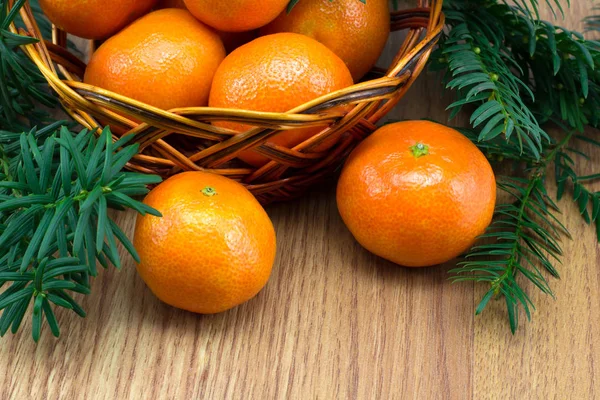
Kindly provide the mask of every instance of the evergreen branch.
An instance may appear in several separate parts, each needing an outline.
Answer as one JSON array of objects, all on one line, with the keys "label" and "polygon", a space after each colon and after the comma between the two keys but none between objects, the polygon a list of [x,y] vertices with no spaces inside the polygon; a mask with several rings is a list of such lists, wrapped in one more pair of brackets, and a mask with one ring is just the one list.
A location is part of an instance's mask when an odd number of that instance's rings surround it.
[{"label": "evergreen branch", "polygon": [[476,106],[470,120],[473,127],[481,126],[478,140],[489,140],[501,135],[519,149],[519,153],[539,158],[544,145],[549,143],[549,137],[541,128],[536,118],[527,106],[526,97],[532,103],[534,99],[533,93],[522,79],[523,71],[514,72],[520,68],[505,44],[506,39],[501,22],[503,18],[515,18],[510,7],[500,7],[501,11],[477,7],[465,8],[454,8],[450,7],[445,10],[448,22],[452,29],[441,41],[440,46],[433,58],[433,69],[447,71],[444,81],[447,88],[455,90],[459,99],[448,107],[452,109],[451,118],[458,114],[466,104]]},{"label": "evergreen branch", "polygon": [[[600,174],[583,175],[579,175],[574,171],[575,160],[567,153],[570,152],[587,158],[585,154],[573,149],[567,149],[558,153],[555,165],[557,188],[557,199],[559,200],[563,198],[566,192],[568,183],[572,184],[572,200],[577,204],[580,214],[587,225],[595,224],[598,241],[600,242],[600,192],[592,192],[586,187],[586,183],[600,179]],[[594,140],[578,134],[577,138],[600,147],[600,143]]]},{"label": "evergreen branch", "polygon": [[479,139],[480,133],[474,129],[470,129],[458,127],[453,127],[472,141],[486,156],[491,162],[501,163],[505,161],[512,161],[519,164],[523,164],[531,165],[537,163],[539,160],[533,156],[528,156],[519,152],[515,152],[515,142],[507,141],[500,137],[497,137],[489,140],[481,141]]},{"label": "evergreen branch", "polygon": [[117,247],[117,240],[139,261],[133,246],[118,226],[107,218],[107,208],[131,208],[143,214],[160,215],[157,211],[131,198],[127,193],[144,194],[148,191],[146,185],[160,182],[160,178],[155,176],[122,172],[122,168],[137,151],[137,146],[126,146],[129,136],[113,144],[110,129],[105,129],[99,138],[85,130],[77,134],[56,126],[50,129],[15,135],[9,132],[0,132],[0,153],[3,167],[0,184],[0,287],[11,284],[0,296],[0,336],[4,335],[10,327],[13,333],[17,331],[29,304],[33,302],[33,340],[39,340],[42,321],[47,321],[54,335],[58,337],[59,331],[53,309],[54,306],[71,309],[80,315],[86,315],[69,292],[88,294],[90,290],[89,278],[97,275],[96,262],[107,268],[109,263],[120,269],[121,264]]},{"label": "evergreen branch", "polygon": [[[585,18],[586,30],[587,31],[600,31],[600,15],[592,15]],[[600,6],[596,6],[593,10],[599,14],[600,14]]]},{"label": "evergreen branch", "polygon": [[[447,9],[460,10],[460,11],[471,10],[475,4],[481,8],[489,9],[499,5],[508,6],[513,13],[518,16],[525,16],[533,22],[538,21],[540,18],[539,10],[540,4],[540,0],[516,0],[512,1],[502,0],[480,0],[476,2],[472,0],[445,0],[444,5]],[[556,19],[559,15],[565,17],[563,3],[559,0],[543,0],[547,7],[553,14]],[[571,0],[565,0],[567,8],[570,7]]]},{"label": "evergreen branch", "polygon": [[[542,21],[535,28],[522,26],[514,30],[514,34],[506,39],[521,69],[527,72],[528,84],[536,96],[536,101],[527,105],[542,124],[551,121],[582,131],[586,125],[597,126],[600,121],[598,111],[600,107],[600,48],[597,42],[585,40],[581,34]],[[535,46],[526,43],[533,37],[535,38]],[[549,57],[553,62],[547,62]]]},{"label": "evergreen branch", "polygon": [[8,27],[18,16],[18,11],[25,5],[25,0],[18,0],[10,10],[7,0],[0,0],[0,77],[0,128],[10,129],[18,131],[28,129],[33,125],[49,121],[48,113],[39,109],[40,104],[50,107],[54,107],[58,104],[54,96],[50,94],[46,81],[39,71],[23,53],[18,50],[20,46],[37,42],[32,37],[16,35],[9,31]]},{"label": "evergreen branch", "polygon": [[[559,199],[565,193],[567,180],[572,183],[574,197],[585,221],[598,221],[600,203],[597,194],[587,191],[582,181],[599,177],[595,175],[579,177],[574,172],[575,161],[569,154],[585,155],[569,146],[574,137],[600,145],[597,140],[581,135],[586,125],[598,126],[600,115],[600,74],[600,47],[597,42],[584,39],[582,35],[534,18],[521,7],[512,7],[490,0],[483,5],[473,0],[452,0],[446,5],[452,28],[442,41],[437,60],[433,59],[434,68],[446,71],[446,82],[457,89],[458,100],[451,106],[458,108],[468,104],[475,106],[471,121],[477,131],[463,130],[492,160],[509,159],[526,166],[526,178],[499,178],[499,188],[510,195],[513,201],[497,206],[495,220],[483,237],[487,241],[474,247],[455,271],[452,280],[484,282],[490,286],[475,312],[480,314],[492,298],[499,295],[505,298],[511,330],[517,330],[520,309],[530,318],[534,306],[520,282],[519,275],[547,294],[553,294],[541,270],[558,277],[555,264],[559,263],[562,253],[559,243],[560,237],[569,233],[555,216],[559,209],[546,192],[547,168],[555,165]],[[569,133],[557,144],[545,134],[537,149],[530,146],[523,147],[498,127],[503,135],[491,135],[493,140],[485,141],[491,130],[484,127],[491,121],[499,125],[507,120],[503,104],[498,104],[492,87],[482,74],[490,75],[491,70],[500,80],[513,83],[513,94],[527,93],[521,105],[523,113],[535,122],[536,129],[547,123],[553,123]],[[466,84],[471,96],[482,96],[474,102],[460,85]],[[479,91],[472,89],[481,83],[491,88]]]},{"label": "evergreen branch", "polygon": [[[539,0],[513,0],[516,5],[517,9],[529,17],[532,21],[537,21],[540,19],[539,8]],[[554,18],[557,18],[560,14],[560,16],[564,17],[564,9],[562,5],[560,0],[544,0],[544,2],[547,6],[549,10],[553,13]],[[567,9],[570,6],[570,0],[566,0]],[[505,0],[502,1],[506,5],[510,4]]]},{"label": "evergreen branch", "polygon": [[455,274],[452,281],[471,281],[488,283],[490,287],[476,309],[476,314],[480,314],[493,297],[499,295],[505,297],[511,330],[514,333],[518,327],[520,304],[529,320],[534,306],[529,297],[516,279],[519,274],[523,275],[544,293],[553,296],[552,290],[540,270],[539,265],[557,279],[559,275],[553,264],[563,254],[559,242],[562,235],[569,235],[567,230],[558,220],[554,214],[560,211],[548,195],[544,185],[545,174],[548,167],[562,152],[573,136],[572,132],[549,151],[542,161],[529,170],[528,178],[503,177],[499,179],[498,187],[511,196],[513,202],[497,206],[494,221],[481,238],[491,242],[474,246],[457,268],[450,271]]}]

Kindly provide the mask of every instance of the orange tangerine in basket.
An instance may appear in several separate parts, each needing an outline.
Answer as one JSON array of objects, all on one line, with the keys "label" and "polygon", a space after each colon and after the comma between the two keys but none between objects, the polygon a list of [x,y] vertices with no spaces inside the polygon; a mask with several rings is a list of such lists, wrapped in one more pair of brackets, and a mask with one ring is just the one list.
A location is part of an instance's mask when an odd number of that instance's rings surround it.
[{"label": "orange tangerine in basket", "polygon": [[85,73],[84,82],[131,98],[162,109],[167,109],[207,105],[212,79],[217,68],[226,55],[222,41],[214,31],[194,18],[188,11],[177,9],[164,9],[146,15],[103,43],[93,55]]},{"label": "orange tangerine in basket", "polygon": [[366,3],[356,0],[300,0],[289,14],[285,10],[272,22],[261,29],[261,34],[268,34],[280,32],[294,32],[309,36],[324,44],[341,58],[348,66],[356,82],[374,66],[382,52],[390,32],[390,14],[388,0],[367,0]]},{"label": "orange tangerine in basket", "polygon": [[103,39],[117,32],[133,21],[151,10],[158,0],[88,0],[84,1],[66,0],[39,0],[39,4],[50,21],[64,31],[83,38],[92,39]]},{"label": "orange tangerine in basket", "polygon": [[[249,42],[258,36],[258,30],[253,30],[251,31],[235,32],[217,31],[226,49],[227,53],[231,52],[242,45]],[[187,9],[183,0],[160,0],[157,6],[158,9],[171,8]]]},{"label": "orange tangerine in basket", "polygon": [[235,32],[254,30],[267,24],[277,17],[288,5],[289,0],[184,0],[186,6],[191,13],[197,18],[203,22],[219,30]]},{"label": "orange tangerine in basket", "polygon": [[[209,106],[214,107],[276,112],[285,112],[323,95],[352,85],[353,81],[350,73],[343,61],[324,45],[309,37],[293,33],[280,33],[261,37],[239,48],[226,57],[215,74],[209,100]],[[290,148],[301,143],[322,130],[322,127],[310,127],[283,131],[270,138],[269,142]],[[241,152],[239,158],[254,166],[261,166],[268,162],[267,158],[253,150]],[[252,126],[231,122],[214,122],[216,126],[222,127],[242,132],[247,131]]]}]

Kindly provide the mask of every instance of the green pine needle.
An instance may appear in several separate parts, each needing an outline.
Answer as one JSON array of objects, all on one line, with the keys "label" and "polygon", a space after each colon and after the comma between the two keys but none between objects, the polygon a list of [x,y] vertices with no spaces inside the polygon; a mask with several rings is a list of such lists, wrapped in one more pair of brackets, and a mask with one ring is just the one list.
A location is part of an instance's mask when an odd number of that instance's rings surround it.
[{"label": "green pine needle", "polygon": [[456,269],[451,270],[453,281],[468,281],[483,282],[491,286],[476,309],[476,314],[480,314],[494,296],[504,296],[506,301],[511,330],[514,334],[518,326],[519,313],[521,309],[526,313],[527,319],[531,319],[531,311],[535,308],[528,295],[518,282],[518,275],[523,276],[544,293],[553,296],[553,292],[541,270],[546,270],[551,276],[558,278],[559,274],[554,265],[562,255],[560,241],[562,236],[570,237],[569,233],[556,217],[559,210],[546,191],[544,177],[548,165],[553,162],[571,140],[572,135],[568,135],[551,149],[542,161],[529,169],[527,178],[507,177],[499,177],[498,188],[510,195],[510,203],[497,205],[494,221],[480,239],[484,240],[484,244],[478,244],[473,247]]},{"label": "green pine needle", "polygon": [[[87,294],[91,291],[89,276],[96,276],[96,263],[107,259],[118,268],[121,264],[117,247],[118,241],[139,261],[138,256],[130,241],[117,225],[107,217],[107,209],[111,207],[135,209],[142,214],[161,215],[157,211],[130,197],[128,193],[143,195],[148,192],[147,185],[160,182],[160,177],[123,172],[122,167],[136,152],[136,146],[121,142],[122,148],[112,146],[112,135],[107,127],[98,138],[84,130],[76,134],[63,127],[41,133],[35,129],[28,133],[19,135],[18,146],[15,146],[15,134],[0,131],[0,151],[3,167],[0,183],[0,285],[10,285],[0,296],[0,310],[4,310],[0,319],[0,335],[4,335],[11,326],[13,334],[21,324],[25,305],[33,302],[33,340],[39,340],[44,320],[48,325],[53,335],[58,336],[60,332],[52,307],[68,308],[83,316],[83,310],[67,292]],[[119,160],[116,165],[105,160]],[[92,236],[87,232],[98,232]]]},{"label": "green pine needle", "polygon": [[[502,2],[466,0],[451,0],[444,3],[451,29],[441,40],[440,47],[431,63],[434,69],[444,72],[446,85],[455,92],[457,99],[451,106],[453,116],[467,105],[471,113],[470,121],[473,129],[461,131],[481,148],[491,160],[498,162],[509,160],[514,163],[513,176],[499,178],[499,189],[510,195],[510,202],[498,205],[493,223],[482,237],[483,242],[473,247],[454,271],[453,281],[473,281],[486,283],[488,289],[475,311],[480,314],[493,298],[504,297],[510,329],[514,333],[518,327],[521,311],[529,320],[535,307],[522,284],[523,280],[530,282],[545,294],[553,295],[546,277],[559,277],[557,266],[562,258],[560,239],[570,234],[556,216],[559,209],[546,190],[548,168],[556,169],[558,200],[570,189],[584,221],[589,224],[594,223],[600,239],[600,195],[586,189],[585,182],[600,178],[600,174],[577,176],[575,168],[578,158],[588,157],[571,146],[576,138],[600,146],[600,141],[582,134],[587,125],[598,126],[600,121],[600,47],[597,42],[584,39],[581,34],[539,20],[537,1],[518,1],[515,7]],[[558,144],[544,131],[549,124],[557,126],[566,134]],[[554,5],[559,14],[564,13],[560,3],[555,0]]]}]

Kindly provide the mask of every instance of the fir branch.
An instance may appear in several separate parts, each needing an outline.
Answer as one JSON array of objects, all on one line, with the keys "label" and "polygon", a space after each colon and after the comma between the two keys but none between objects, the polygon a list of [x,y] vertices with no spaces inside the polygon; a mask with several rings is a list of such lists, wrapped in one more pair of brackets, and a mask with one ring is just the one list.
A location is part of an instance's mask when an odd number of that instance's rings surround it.
[{"label": "fir branch", "polygon": [[567,130],[574,128],[581,132],[586,125],[597,126],[600,121],[598,110],[600,106],[600,77],[598,69],[600,68],[600,48],[597,42],[585,40],[581,34],[546,22],[540,22],[534,26],[524,25],[514,27],[513,34],[506,39],[520,68],[528,73],[527,82],[536,96],[536,101],[528,105],[541,123],[552,121],[565,125]]},{"label": "fir branch", "polygon": [[[589,142],[600,143],[582,134],[585,126],[598,126],[600,119],[600,55],[598,42],[587,40],[580,34],[535,18],[522,7],[513,7],[494,1],[481,2],[472,0],[450,0],[446,5],[452,28],[441,44],[434,67],[446,71],[446,82],[457,88],[458,99],[452,106],[458,108],[468,104],[475,107],[471,121],[475,130],[462,131],[494,160],[508,159],[525,166],[525,178],[509,177],[499,178],[499,189],[508,193],[513,201],[497,206],[495,220],[483,237],[488,242],[475,246],[454,272],[454,281],[471,281],[484,282],[490,286],[475,312],[480,314],[492,298],[499,295],[505,298],[511,330],[517,330],[520,309],[530,318],[534,306],[522,285],[520,277],[531,282],[546,294],[552,294],[543,272],[559,277],[555,266],[561,259],[560,237],[569,233],[556,217],[559,210],[547,193],[547,169],[555,165],[559,199],[566,192],[568,180],[585,222],[598,221],[598,194],[587,191],[581,180],[597,176],[578,177],[574,171],[576,161],[569,154],[585,155],[570,147],[574,138],[583,138]],[[481,124],[494,118],[501,122],[503,107],[496,104],[495,90],[481,74],[490,75],[490,70],[497,74],[498,80],[517,84],[509,87],[513,95],[527,93],[519,107],[537,130],[549,122],[560,127],[567,135],[557,144],[544,133],[538,148],[525,146],[504,133],[486,142],[489,132]],[[466,84],[469,91],[481,83],[476,79],[480,78],[485,90],[466,92],[460,86]],[[509,112],[509,117],[518,118]],[[522,124],[530,129],[532,125]]]},{"label": "fir branch", "polygon": [[516,150],[515,143],[511,141],[507,141],[502,138],[498,138],[486,141],[480,141],[479,138],[480,133],[475,129],[470,129],[454,127],[459,131],[477,145],[477,146],[486,156],[490,162],[502,163],[508,161],[513,161],[513,171],[522,170],[524,169],[520,166],[535,165],[541,161],[532,155],[523,154],[517,151]]},{"label": "fir branch", "polygon": [[444,81],[447,88],[455,90],[459,99],[448,107],[452,109],[451,118],[457,115],[465,105],[477,106],[470,117],[471,124],[475,127],[481,126],[479,140],[489,140],[501,135],[518,147],[520,153],[532,155],[538,159],[544,145],[549,142],[549,138],[539,125],[537,120],[526,104],[526,97],[531,103],[535,96],[520,76],[525,75],[521,69],[517,75],[514,70],[520,68],[505,44],[505,32],[502,28],[501,19],[513,14],[510,7],[501,7],[501,11],[477,7],[466,8],[449,6],[445,11],[451,30],[441,41],[439,48],[434,56],[433,70],[447,70]]},{"label": "fir branch", "polygon": [[34,131],[25,134],[0,132],[0,152],[3,168],[0,183],[0,287],[11,284],[0,296],[0,337],[10,328],[14,334],[18,329],[29,304],[33,303],[33,340],[39,340],[42,321],[47,321],[54,335],[58,337],[59,331],[53,306],[70,309],[82,316],[86,315],[76,301],[71,297],[72,293],[90,293],[90,278],[97,275],[97,262],[106,268],[110,263],[120,269],[121,263],[117,247],[117,240],[139,261],[133,245],[117,225],[107,217],[107,208],[123,209],[130,208],[144,214],[160,215],[157,211],[130,197],[147,193],[147,185],[160,182],[157,176],[122,172],[123,167],[137,151],[137,145],[126,146],[130,137],[126,137],[113,144],[111,132],[107,127],[99,138],[85,130],[75,135],[64,127]]},{"label": "fir branch", "polygon": [[600,6],[596,6],[593,11],[598,13],[599,14],[589,16],[585,19],[586,29],[586,31],[600,31]]},{"label": "fir branch", "polygon": [[[540,4],[540,0],[516,0],[512,1],[502,0],[479,0],[475,2],[472,0],[445,0],[444,3],[445,8],[449,9],[465,11],[473,8],[474,5],[478,5],[479,7],[488,9],[500,5],[508,7],[518,16],[525,16],[532,21],[536,21],[540,19],[539,8]],[[544,2],[548,8],[553,14],[555,18],[559,16],[564,16],[564,8],[563,3],[559,0],[544,0]],[[565,0],[566,8],[570,7],[571,0]]]},{"label": "fir branch", "polygon": [[[536,21],[540,19],[539,8],[540,4],[540,0],[514,0],[517,9],[531,19],[531,20]],[[563,17],[565,15],[563,7],[560,0],[544,0],[544,2],[547,6],[549,10],[553,13],[554,18],[557,18],[559,15]],[[570,0],[565,1],[567,8],[570,7]],[[503,4],[507,5],[511,4],[507,1],[503,0]]]},{"label": "fir branch", "polygon": [[539,265],[557,279],[560,275],[553,265],[562,254],[559,242],[562,235],[570,235],[554,214],[560,211],[548,194],[544,185],[547,167],[559,156],[570,141],[573,134],[569,134],[559,143],[554,146],[543,159],[528,169],[528,178],[500,177],[498,185],[499,189],[509,194],[513,201],[510,203],[497,205],[494,221],[481,238],[487,240],[486,244],[479,244],[473,247],[456,269],[450,271],[455,274],[452,281],[471,281],[488,283],[490,287],[475,310],[479,315],[494,296],[500,295],[505,298],[511,330],[514,334],[518,326],[520,305],[525,312],[527,319],[531,319],[531,310],[535,308],[528,295],[516,279],[519,274],[523,275],[544,293],[553,296],[552,290],[539,268]]},{"label": "fir branch", "polygon": [[40,104],[50,107],[54,107],[58,104],[55,98],[48,89],[46,81],[31,61],[19,50],[20,46],[37,42],[36,39],[26,36],[16,35],[9,31],[9,26],[18,16],[18,12],[25,5],[25,0],[18,0],[10,10],[7,0],[0,0],[0,74],[2,78],[0,82],[0,128],[15,130],[25,130],[36,124],[47,122],[49,118],[48,113],[39,109]]},{"label": "fir branch", "polygon": [[[592,192],[586,186],[587,183],[600,179],[600,173],[588,175],[578,175],[574,169],[575,163],[574,158],[570,156],[573,154],[587,158],[586,154],[574,149],[569,148],[558,153],[555,165],[555,169],[557,185],[557,200],[562,199],[566,193],[568,184],[572,185],[572,199],[577,205],[580,213],[585,223],[589,225],[593,223],[595,226],[598,240],[600,243],[600,192]],[[600,142],[582,135],[577,135],[576,138],[582,141],[593,144],[600,148]]]}]

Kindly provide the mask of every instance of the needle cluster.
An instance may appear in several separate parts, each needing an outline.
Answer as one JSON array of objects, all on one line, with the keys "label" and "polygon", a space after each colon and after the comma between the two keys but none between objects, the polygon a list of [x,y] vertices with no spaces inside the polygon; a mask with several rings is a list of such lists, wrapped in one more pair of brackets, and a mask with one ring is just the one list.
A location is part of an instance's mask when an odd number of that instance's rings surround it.
[{"label": "needle cluster", "polygon": [[[56,337],[61,333],[55,311],[58,307],[68,309],[83,317],[85,313],[74,295],[90,293],[90,279],[98,274],[97,265],[121,267],[118,244],[122,246],[137,260],[137,253],[127,236],[111,218],[110,209],[133,209],[142,214],[161,214],[133,198],[147,194],[149,185],[161,181],[157,176],[125,172],[124,167],[137,152],[137,145],[128,145],[129,137],[114,142],[110,129],[105,129],[98,137],[90,131],[75,131],[73,125],[64,121],[55,121],[43,106],[56,107],[58,103],[38,70],[19,50],[19,46],[34,43],[35,39],[10,32],[8,28],[12,21],[18,22],[18,12],[25,2],[20,0],[9,9],[7,0],[0,0],[0,313],[0,337],[10,331],[16,333],[27,314],[31,313],[33,339],[39,340],[44,320]],[[41,28],[49,31],[50,25],[40,16]],[[33,11],[40,13],[36,3],[32,2]]]},{"label": "needle cluster", "polygon": [[89,294],[90,278],[97,275],[97,263],[106,268],[110,263],[120,269],[121,263],[117,245],[118,241],[139,262],[137,253],[127,236],[109,216],[108,209],[133,209],[142,214],[161,215],[156,211],[131,197],[147,194],[147,185],[159,182],[160,178],[150,175],[123,172],[123,167],[137,151],[137,145],[127,145],[128,138],[114,142],[108,128],[98,138],[88,130],[74,133],[57,123],[40,130],[34,129],[27,133],[0,132],[1,171],[0,176],[0,286],[10,285],[0,296],[0,337],[11,328],[13,333],[17,331],[30,304],[33,303],[33,339],[38,341],[43,319],[47,321],[54,336],[60,335],[53,307],[64,307],[84,316],[84,311],[70,294],[75,293]]},{"label": "needle cluster", "polygon": [[[456,101],[449,106],[453,116],[463,109],[470,111],[471,129],[463,131],[497,164],[510,162],[509,176],[500,176],[498,187],[509,200],[497,206],[494,222],[483,236],[482,242],[474,246],[453,272],[453,280],[482,282],[489,287],[476,310],[477,315],[483,311],[491,299],[504,298],[511,330],[516,331],[521,310],[529,319],[534,306],[524,283],[529,282],[546,294],[553,296],[547,277],[560,277],[557,268],[562,256],[560,240],[570,235],[556,217],[560,210],[547,188],[550,169],[555,171],[558,192],[555,197],[561,199],[568,191],[577,203],[585,223],[595,223],[600,239],[600,196],[586,188],[586,183],[599,178],[600,174],[577,176],[577,163],[588,156],[577,150],[576,141],[583,141],[599,145],[588,126],[597,127],[600,120],[600,43],[587,39],[580,33],[540,20],[537,1],[517,1],[515,6],[502,1],[446,0],[445,7],[449,28],[431,62],[432,68],[443,73],[445,87],[455,93]],[[559,18],[569,5],[547,1]],[[592,28],[597,18],[589,18],[588,22]]]}]

